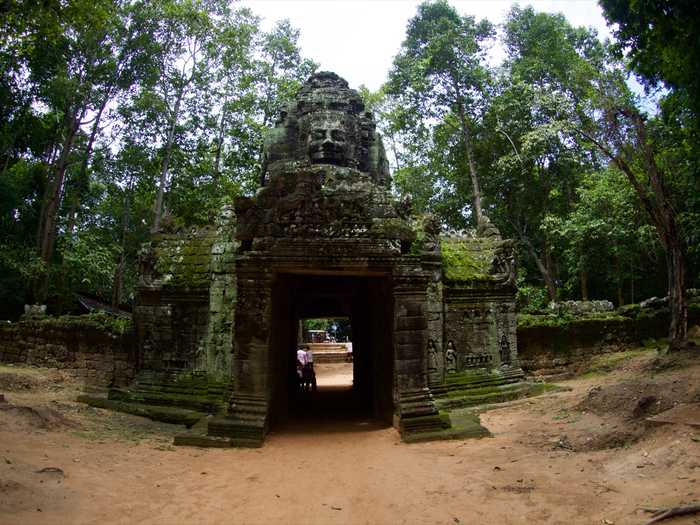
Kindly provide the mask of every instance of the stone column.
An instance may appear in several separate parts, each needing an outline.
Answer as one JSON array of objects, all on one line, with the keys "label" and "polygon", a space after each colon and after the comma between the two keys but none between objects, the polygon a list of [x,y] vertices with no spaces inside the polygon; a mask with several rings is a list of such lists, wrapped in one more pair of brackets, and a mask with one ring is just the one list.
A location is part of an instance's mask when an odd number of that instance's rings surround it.
[{"label": "stone column", "polygon": [[427,321],[428,307],[427,289],[429,277],[420,271],[398,268],[394,275],[392,292],[394,312],[393,330],[394,334],[394,421],[404,439],[409,435],[436,431],[444,428],[444,423],[439,416],[428,387],[427,361],[428,325]]},{"label": "stone column", "polygon": [[256,262],[245,261],[237,267],[237,287],[238,291],[236,309],[235,351],[232,363],[232,391],[228,413],[225,417],[212,419],[208,427],[209,435],[229,438],[233,446],[261,446],[269,424],[269,402],[271,383],[269,360],[272,298],[272,275]]}]

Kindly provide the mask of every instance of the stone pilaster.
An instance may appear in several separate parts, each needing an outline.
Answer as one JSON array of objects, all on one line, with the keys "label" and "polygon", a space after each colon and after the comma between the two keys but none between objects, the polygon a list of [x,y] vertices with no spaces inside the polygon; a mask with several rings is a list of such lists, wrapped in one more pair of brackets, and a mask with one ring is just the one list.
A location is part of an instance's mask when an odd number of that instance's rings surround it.
[{"label": "stone pilaster", "polygon": [[271,383],[269,355],[270,347],[272,296],[272,275],[263,269],[254,261],[244,259],[239,263],[237,271],[236,330],[235,335],[236,347],[232,362],[232,391],[228,413],[209,422],[208,433],[212,436],[229,438],[232,444],[238,446],[261,446],[269,426],[269,403]]},{"label": "stone pilaster", "polygon": [[395,409],[394,422],[404,438],[408,434],[436,431],[444,428],[445,424],[439,416],[428,387],[427,360],[428,326],[427,318],[428,312],[428,300],[427,296],[428,276],[414,267],[400,267],[396,269],[392,291],[394,307],[394,402]]}]

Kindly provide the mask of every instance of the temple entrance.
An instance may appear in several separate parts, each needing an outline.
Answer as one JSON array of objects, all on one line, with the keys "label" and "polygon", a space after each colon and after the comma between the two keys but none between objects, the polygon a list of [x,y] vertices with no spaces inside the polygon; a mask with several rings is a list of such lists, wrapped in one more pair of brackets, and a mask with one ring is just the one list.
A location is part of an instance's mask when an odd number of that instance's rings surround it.
[{"label": "temple entrance", "polygon": [[[313,275],[280,273],[275,277],[272,299],[272,332],[270,362],[273,384],[270,410],[272,425],[280,425],[292,419],[296,421],[372,417],[390,424],[393,411],[393,358],[391,335],[392,311],[389,279],[382,276]],[[308,329],[310,319],[332,319],[345,322],[345,329],[351,332],[340,337],[349,339],[351,354],[344,343],[340,352],[338,341],[319,341],[328,337]],[[300,345],[313,353],[318,388],[300,387],[297,372],[297,352]],[[324,370],[324,366],[330,366],[331,370]],[[329,353],[321,351],[333,348]]]}]

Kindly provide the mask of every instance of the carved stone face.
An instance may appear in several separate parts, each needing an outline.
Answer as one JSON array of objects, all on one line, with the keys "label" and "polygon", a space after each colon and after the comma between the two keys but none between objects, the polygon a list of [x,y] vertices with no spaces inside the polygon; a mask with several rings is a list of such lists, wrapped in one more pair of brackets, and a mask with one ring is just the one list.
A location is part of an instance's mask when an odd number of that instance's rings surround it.
[{"label": "carved stone face", "polygon": [[339,166],[348,166],[350,159],[350,155],[348,139],[348,117],[344,113],[338,112],[325,111],[311,114],[308,133],[306,141],[309,160],[315,164],[331,164]]},{"label": "carved stone face", "polygon": [[349,89],[346,81],[331,72],[320,72],[311,76],[300,89],[295,100],[282,109],[273,129],[266,134],[263,155],[261,181],[264,186],[268,178],[287,169],[290,162],[317,164],[328,164],[353,169],[368,174],[375,183],[388,187],[390,183],[388,165],[381,140],[376,132],[374,120],[371,113],[366,111],[361,98],[355,90]]}]

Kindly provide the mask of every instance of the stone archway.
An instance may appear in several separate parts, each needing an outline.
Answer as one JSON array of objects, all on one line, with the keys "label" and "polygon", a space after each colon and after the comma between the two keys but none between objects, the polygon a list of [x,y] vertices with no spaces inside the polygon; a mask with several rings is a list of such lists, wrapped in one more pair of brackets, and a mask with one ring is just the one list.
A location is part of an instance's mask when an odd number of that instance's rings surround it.
[{"label": "stone archway", "polygon": [[[270,369],[273,376],[271,389],[270,410],[272,422],[285,420],[299,398],[296,394],[295,355],[298,320],[307,317],[322,317],[341,316],[349,318],[353,329],[353,372],[354,382],[351,395],[344,399],[343,403],[353,403],[353,407],[338,407],[352,412],[359,411],[391,424],[393,412],[393,349],[391,335],[392,312],[390,306],[390,283],[387,276],[308,274],[280,273],[274,279],[271,310],[273,333],[271,340]],[[317,398],[317,406],[323,405],[323,392]]]}]

